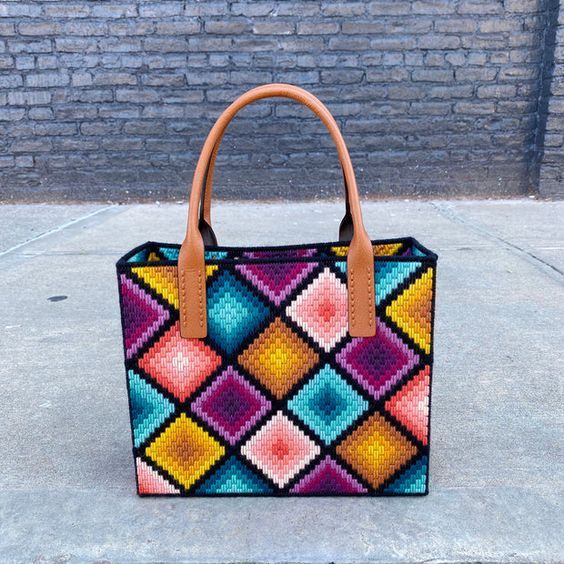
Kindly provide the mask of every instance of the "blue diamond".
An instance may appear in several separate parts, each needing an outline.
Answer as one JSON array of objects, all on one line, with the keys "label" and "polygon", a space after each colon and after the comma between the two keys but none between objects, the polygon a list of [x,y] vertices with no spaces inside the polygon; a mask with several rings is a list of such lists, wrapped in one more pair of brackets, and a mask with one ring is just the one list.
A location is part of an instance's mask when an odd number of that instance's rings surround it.
[{"label": "blue diamond", "polygon": [[368,408],[368,402],[361,396],[340,376],[329,365],[325,365],[288,403],[289,409],[316,433],[326,444],[330,444]]},{"label": "blue diamond", "polygon": [[211,338],[221,349],[230,354],[234,352],[244,340],[260,326],[270,313],[268,307],[229,271],[224,271],[212,285],[208,292],[207,300],[208,310],[208,331]]},{"label": "blue diamond", "polygon": [[427,472],[428,462],[427,456],[423,456],[415,462],[393,482],[385,489],[385,493],[408,494],[421,493],[426,493]]},{"label": "blue diamond", "polygon": [[156,428],[161,425],[174,410],[174,405],[159,392],[132,370],[129,370],[128,373],[132,423],[135,447],[139,447],[145,439],[147,439]]},{"label": "blue diamond", "polygon": [[421,264],[417,262],[406,262],[392,261],[386,262],[380,261],[376,261],[375,268],[376,302],[379,304],[384,301],[389,294],[393,291],[413,273]]},{"label": "blue diamond", "polygon": [[198,493],[202,494],[257,493],[268,493],[272,490],[265,482],[247,468],[238,460],[232,457],[199,487]]}]

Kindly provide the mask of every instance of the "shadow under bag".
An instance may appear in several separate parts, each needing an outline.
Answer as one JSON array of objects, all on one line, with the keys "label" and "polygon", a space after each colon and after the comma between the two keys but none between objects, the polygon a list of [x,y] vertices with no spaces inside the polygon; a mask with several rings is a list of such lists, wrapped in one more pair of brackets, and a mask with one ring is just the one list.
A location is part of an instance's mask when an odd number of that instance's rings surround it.
[{"label": "shadow under bag", "polygon": [[[220,495],[277,496],[337,495],[422,495],[428,492],[430,398],[436,255],[411,238],[370,241],[364,227],[352,164],[338,126],[326,107],[310,93],[289,84],[270,84],[253,89],[236,100],[219,118],[206,140],[193,179],[186,238],[182,245],[148,242],[127,253],[117,264],[127,383],[138,494],[147,495],[213,496]],[[216,155],[226,127],[239,110],[253,101],[269,97],[289,97],[309,107],[324,122],[336,145],[344,175],[347,204],[338,242],[266,247],[219,247],[210,220],[212,181]]]}]

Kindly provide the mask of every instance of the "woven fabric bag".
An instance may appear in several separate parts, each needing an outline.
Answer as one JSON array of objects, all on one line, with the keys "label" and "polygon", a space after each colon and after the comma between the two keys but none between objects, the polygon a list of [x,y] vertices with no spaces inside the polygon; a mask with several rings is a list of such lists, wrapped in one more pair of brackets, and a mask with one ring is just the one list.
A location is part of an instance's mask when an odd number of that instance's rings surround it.
[{"label": "woven fabric bag", "polygon": [[[411,237],[371,242],[364,228],[352,164],[338,126],[325,106],[311,94],[292,85],[272,84],[253,89],[236,100],[219,118],[206,140],[194,174],[186,237],[182,245],[148,242],[130,251],[117,262],[125,363],[138,494],[144,495],[214,496],[219,495],[280,496],[321,495],[420,495],[428,492],[429,422],[436,256]],[[308,106],[325,124],[336,145],[345,180],[346,210],[337,243],[247,248],[218,246],[211,226],[210,211],[212,181],[216,155],[226,127],[238,111],[252,101],[270,97],[287,97]]]}]

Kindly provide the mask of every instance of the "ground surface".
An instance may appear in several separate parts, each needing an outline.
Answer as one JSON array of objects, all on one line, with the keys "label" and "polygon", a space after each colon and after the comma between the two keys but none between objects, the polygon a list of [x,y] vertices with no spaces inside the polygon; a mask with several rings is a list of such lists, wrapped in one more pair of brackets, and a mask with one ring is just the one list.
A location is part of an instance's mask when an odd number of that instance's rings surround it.
[{"label": "ground surface", "polygon": [[[146,240],[179,242],[185,225],[185,208],[179,205],[113,206],[0,206],[0,326],[2,443],[0,449],[0,560],[35,560],[336,561],[396,560],[471,561],[564,561],[562,496],[563,480],[562,352],[564,320],[564,204],[523,200],[500,202],[410,202],[366,203],[363,212],[372,237],[413,235],[439,254],[433,399],[430,495],[424,498],[343,499],[139,499],[135,494],[114,262],[124,252]],[[342,204],[218,204],[214,210],[215,228],[223,244],[275,244],[335,239]],[[68,296],[60,301],[49,301],[52,296]]]}]

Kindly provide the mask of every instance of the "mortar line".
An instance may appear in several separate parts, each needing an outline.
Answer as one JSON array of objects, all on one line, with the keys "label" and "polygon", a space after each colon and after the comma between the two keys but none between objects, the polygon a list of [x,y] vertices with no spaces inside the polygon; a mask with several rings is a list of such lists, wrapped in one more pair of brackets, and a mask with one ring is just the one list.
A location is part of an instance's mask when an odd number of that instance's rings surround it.
[{"label": "mortar line", "polygon": [[101,213],[108,211],[108,210],[116,207],[116,203],[97,210],[96,210],[85,215],[67,222],[54,228],[48,230],[32,238],[17,244],[4,251],[0,252],[0,257],[2,257],[26,246],[36,241],[51,235],[62,231],[70,227]]},{"label": "mortar line", "polygon": [[436,202],[429,202],[442,216],[451,221],[464,226],[485,238],[492,240],[504,246],[514,254],[518,256],[523,255],[535,261],[552,270],[560,276],[564,276],[564,272],[552,264],[531,252],[511,242],[481,226],[463,217],[455,212],[451,206]]}]

